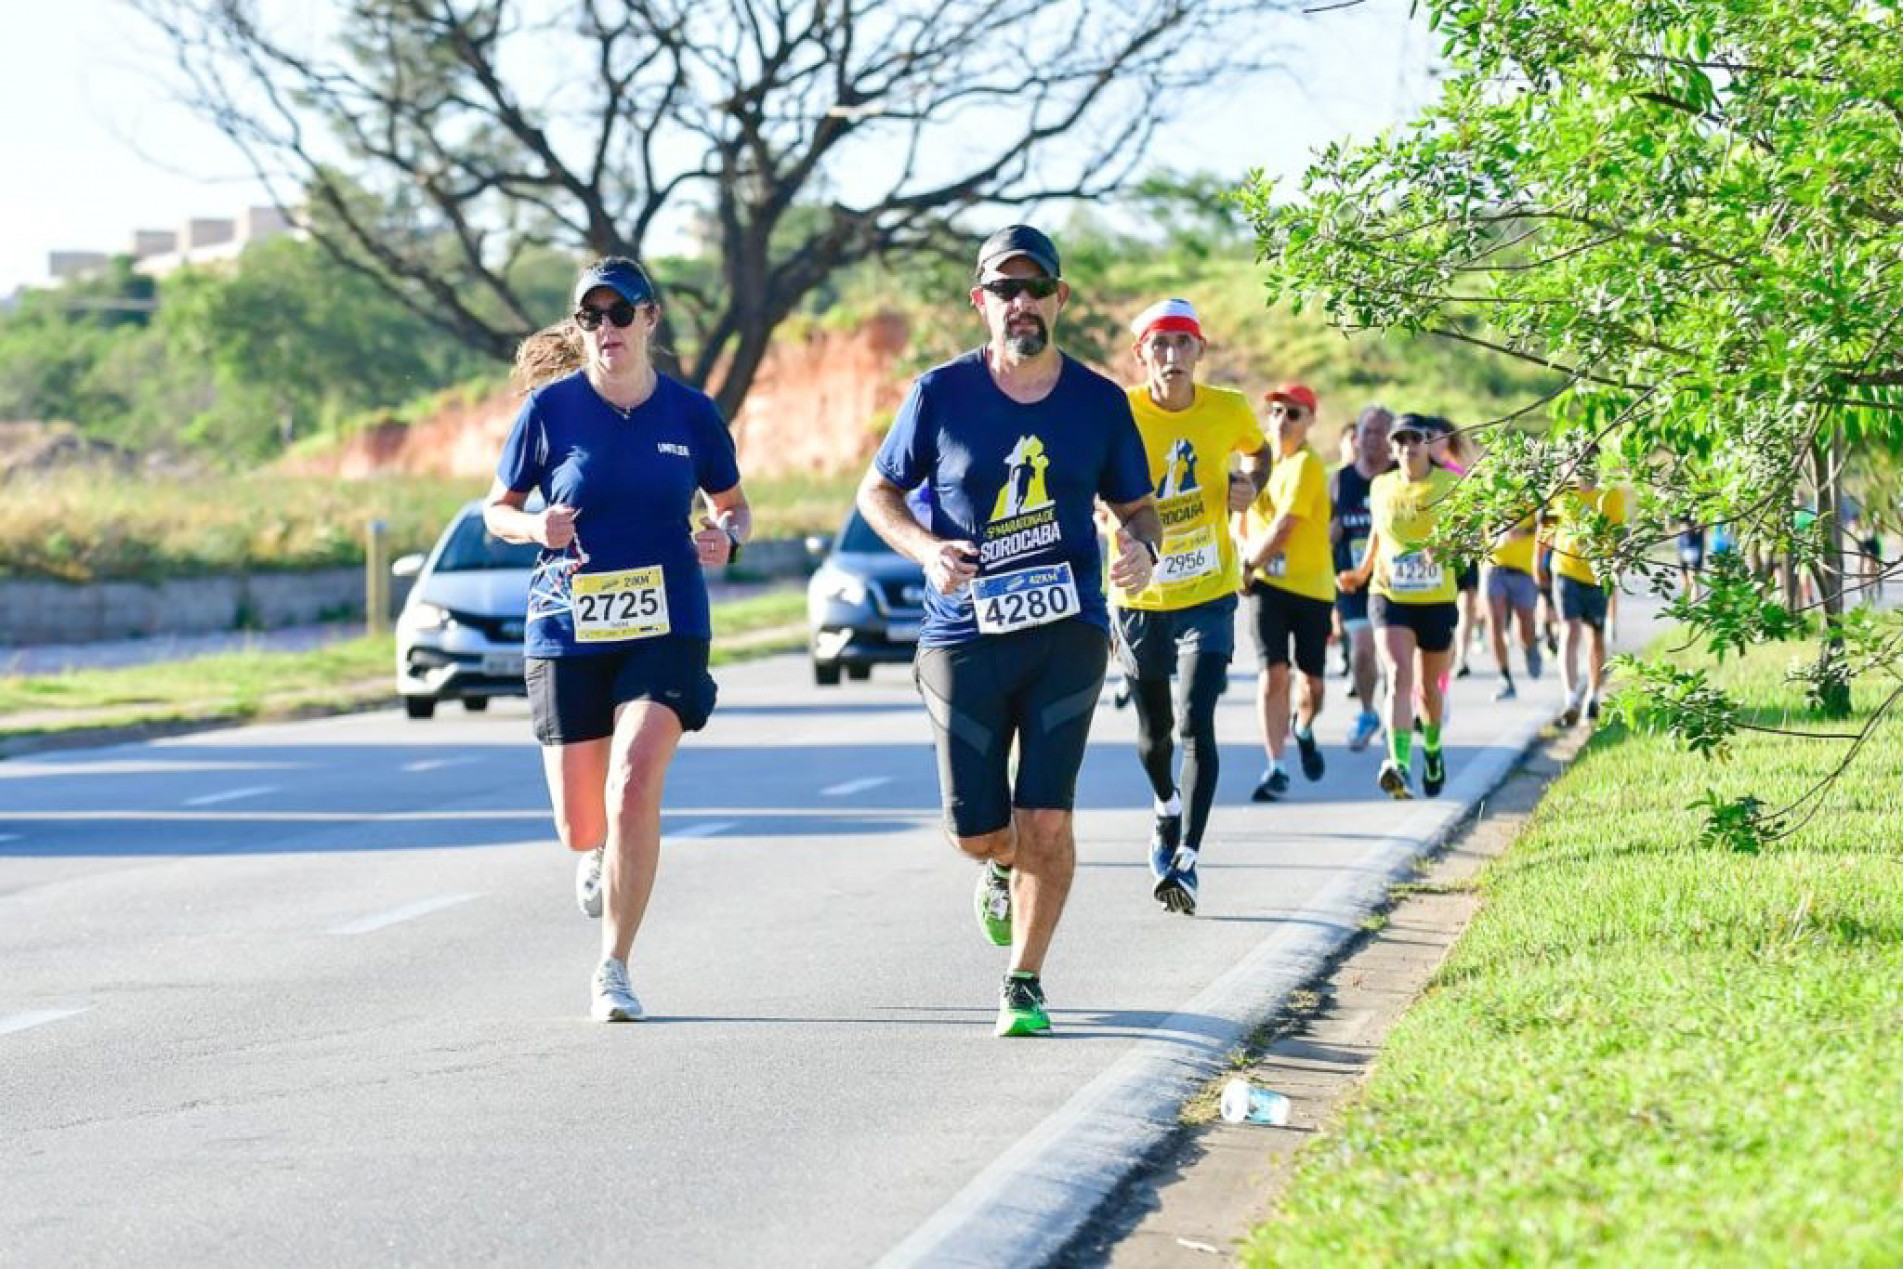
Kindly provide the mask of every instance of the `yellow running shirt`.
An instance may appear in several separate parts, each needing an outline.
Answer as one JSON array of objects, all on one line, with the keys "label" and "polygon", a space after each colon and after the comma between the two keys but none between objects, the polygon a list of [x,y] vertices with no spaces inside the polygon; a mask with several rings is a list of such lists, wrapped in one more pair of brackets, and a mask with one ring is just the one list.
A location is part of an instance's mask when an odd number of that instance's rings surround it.
[{"label": "yellow running shirt", "polygon": [[1265,533],[1284,512],[1296,517],[1278,559],[1271,560],[1267,567],[1253,570],[1250,578],[1296,595],[1331,602],[1335,596],[1335,571],[1328,529],[1332,514],[1323,462],[1306,446],[1293,457],[1276,459],[1265,488],[1245,514],[1242,533],[1245,544]]},{"label": "yellow running shirt", "polygon": [[1553,535],[1552,569],[1555,573],[1585,584],[1597,584],[1601,580],[1587,556],[1588,536],[1583,522],[1588,512],[1596,511],[1614,524],[1624,524],[1627,518],[1625,499],[1622,491],[1612,486],[1590,490],[1569,490],[1560,494],[1556,501],[1557,520]]},{"label": "yellow running shirt", "polygon": [[1537,540],[1533,516],[1529,516],[1497,539],[1489,555],[1489,562],[1497,566],[1515,569],[1531,576],[1535,571],[1535,553]]},{"label": "yellow running shirt", "polygon": [[1197,385],[1192,405],[1183,411],[1166,411],[1154,403],[1145,387],[1130,388],[1129,399],[1149,460],[1163,536],[1159,561],[1150,586],[1134,594],[1113,585],[1111,601],[1120,607],[1157,611],[1182,609],[1233,593],[1240,582],[1236,549],[1228,529],[1228,479],[1231,453],[1251,454],[1265,446],[1265,437],[1246,396],[1236,391]]},{"label": "yellow running shirt", "polygon": [[1460,478],[1444,468],[1433,467],[1422,481],[1409,481],[1403,468],[1376,477],[1369,492],[1373,531],[1378,537],[1378,553],[1373,570],[1371,590],[1397,604],[1453,603],[1457,596],[1457,567],[1434,559],[1424,548],[1436,525],[1436,505],[1453,491]]}]

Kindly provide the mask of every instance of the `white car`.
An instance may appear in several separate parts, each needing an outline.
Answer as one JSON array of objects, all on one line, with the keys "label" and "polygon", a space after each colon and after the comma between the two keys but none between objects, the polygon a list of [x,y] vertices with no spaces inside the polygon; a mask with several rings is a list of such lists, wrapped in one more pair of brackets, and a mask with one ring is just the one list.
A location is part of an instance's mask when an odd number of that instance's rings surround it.
[{"label": "white car", "polygon": [[392,574],[416,579],[396,622],[396,686],[410,718],[430,719],[439,701],[460,699],[471,712],[486,708],[490,696],[524,696],[524,621],[530,578],[540,549],[534,544],[509,544],[486,532],[479,501],[471,501],[451,520],[428,555],[407,555],[393,562]]}]

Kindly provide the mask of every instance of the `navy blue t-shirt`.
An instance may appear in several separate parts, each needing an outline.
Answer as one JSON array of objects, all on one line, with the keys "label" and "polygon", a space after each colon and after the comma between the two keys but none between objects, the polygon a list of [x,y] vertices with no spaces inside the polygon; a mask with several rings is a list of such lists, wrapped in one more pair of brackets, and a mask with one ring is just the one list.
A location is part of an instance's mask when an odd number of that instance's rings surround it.
[{"label": "navy blue t-shirt", "polygon": [[546,502],[576,508],[576,539],[563,551],[542,550],[529,599],[524,649],[531,656],[552,657],[613,652],[637,646],[635,641],[663,633],[697,639],[711,638],[707,591],[692,539],[696,491],[725,492],[740,481],[732,440],[711,398],[665,375],[659,375],[654,392],[626,418],[598,395],[580,371],[531,392],[516,419],[498,462],[497,476],[512,492],[539,490]]},{"label": "navy blue t-shirt", "polygon": [[[1046,600],[1069,605],[1052,584],[1059,579],[1074,584],[1078,610],[1062,613],[1110,629],[1102,586],[1102,559],[1092,513],[1096,496],[1114,504],[1132,502],[1151,492],[1147,457],[1124,389],[1065,355],[1056,385],[1040,402],[1018,404],[996,387],[980,349],[929,370],[914,383],[874,461],[880,475],[903,490],[929,485],[927,528],[937,536],[980,544],[979,603],[1001,600],[1008,606],[990,619],[1031,621],[1047,617]],[[980,637],[972,586],[947,596],[927,587],[921,647],[951,646]]]}]

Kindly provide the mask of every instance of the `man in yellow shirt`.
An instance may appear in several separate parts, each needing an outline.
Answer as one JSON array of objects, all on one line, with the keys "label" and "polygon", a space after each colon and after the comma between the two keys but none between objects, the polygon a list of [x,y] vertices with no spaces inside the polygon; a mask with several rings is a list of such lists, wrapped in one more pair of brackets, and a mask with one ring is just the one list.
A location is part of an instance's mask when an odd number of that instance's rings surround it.
[{"label": "man in yellow shirt", "polygon": [[[1563,492],[1556,501],[1556,519],[1551,531],[1553,581],[1563,627],[1560,652],[1560,673],[1565,704],[1559,720],[1564,727],[1576,724],[1582,713],[1590,720],[1598,717],[1603,685],[1606,650],[1605,629],[1611,583],[1593,558],[1590,541],[1594,521],[1601,517],[1615,526],[1626,523],[1626,502],[1621,490],[1599,486],[1596,448],[1581,458],[1573,489]],[[1583,627],[1588,643],[1586,681],[1580,681],[1577,656]]]},{"label": "man in yellow shirt", "polygon": [[[1197,899],[1197,861],[1220,769],[1213,716],[1233,652],[1240,565],[1228,527],[1228,514],[1253,500],[1268,473],[1269,447],[1247,399],[1241,393],[1198,385],[1193,375],[1206,345],[1194,308],[1179,298],[1150,305],[1132,323],[1135,357],[1145,382],[1128,393],[1146,453],[1164,537],[1151,582],[1140,592],[1111,587],[1117,654],[1131,687],[1139,724],[1138,755],[1154,793],[1155,823],[1150,845],[1154,897],[1169,910],[1193,915]],[[1172,735],[1179,715],[1183,749],[1181,786],[1176,777]],[[1231,454],[1243,454],[1243,473],[1230,474]]]},{"label": "man in yellow shirt", "polygon": [[[1308,386],[1291,382],[1265,394],[1278,450],[1267,486],[1244,515],[1242,529],[1246,587],[1261,666],[1258,683],[1258,703],[1269,765],[1252,796],[1255,801],[1276,801],[1286,794],[1290,782],[1281,758],[1288,735],[1293,730],[1306,780],[1320,780],[1325,764],[1312,728],[1323,703],[1326,650],[1335,593],[1335,571],[1329,535],[1331,508],[1323,462],[1305,443],[1317,414],[1318,399]],[[1291,720],[1290,659],[1302,676]]]}]

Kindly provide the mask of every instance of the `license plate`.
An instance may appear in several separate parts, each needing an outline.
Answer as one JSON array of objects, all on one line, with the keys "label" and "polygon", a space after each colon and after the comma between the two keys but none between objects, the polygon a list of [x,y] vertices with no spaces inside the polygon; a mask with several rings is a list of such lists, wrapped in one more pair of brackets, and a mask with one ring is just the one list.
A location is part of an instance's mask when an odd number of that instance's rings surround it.
[{"label": "license plate", "polygon": [[921,623],[892,623],[887,626],[886,635],[888,641],[896,643],[916,642],[921,632]]},{"label": "license plate", "polygon": [[502,678],[521,677],[524,673],[524,657],[518,654],[485,654],[481,660],[481,671],[485,676]]}]

